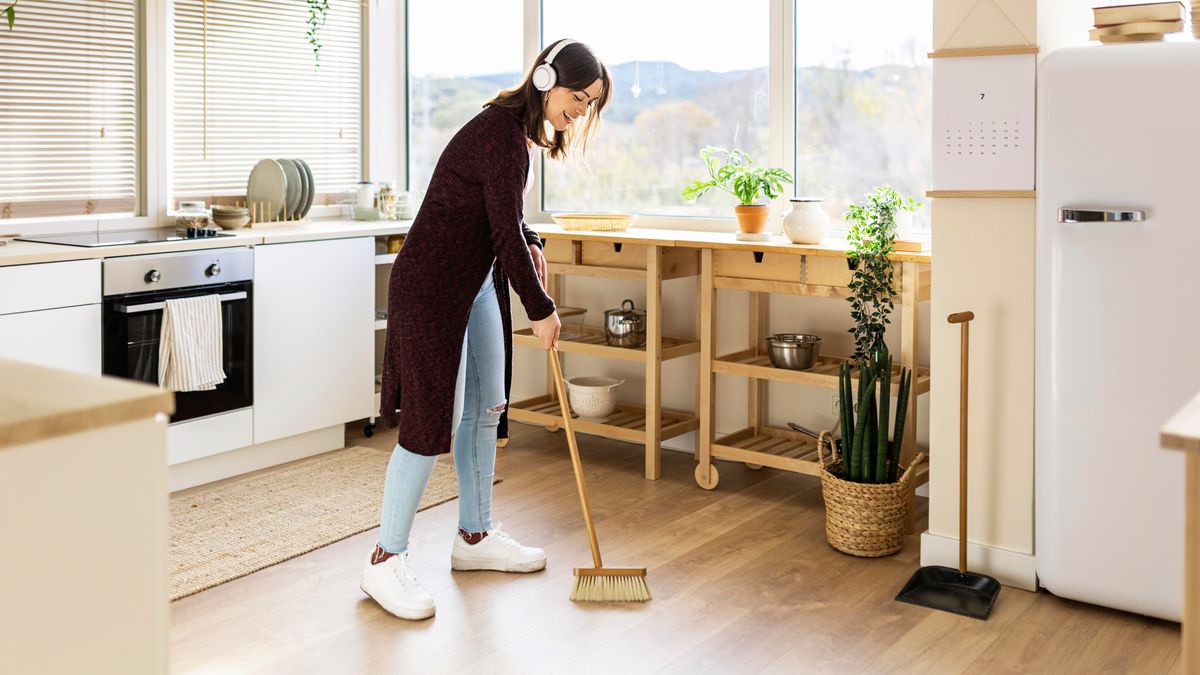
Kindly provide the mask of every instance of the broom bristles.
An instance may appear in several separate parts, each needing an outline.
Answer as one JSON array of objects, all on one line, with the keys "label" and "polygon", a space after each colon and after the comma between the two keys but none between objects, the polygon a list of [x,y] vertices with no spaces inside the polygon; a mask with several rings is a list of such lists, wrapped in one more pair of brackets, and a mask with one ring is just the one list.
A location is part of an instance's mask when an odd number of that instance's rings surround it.
[{"label": "broom bristles", "polygon": [[621,574],[608,575],[593,573],[586,575],[575,575],[570,597],[572,601],[602,602],[644,602],[652,599],[644,576]]}]

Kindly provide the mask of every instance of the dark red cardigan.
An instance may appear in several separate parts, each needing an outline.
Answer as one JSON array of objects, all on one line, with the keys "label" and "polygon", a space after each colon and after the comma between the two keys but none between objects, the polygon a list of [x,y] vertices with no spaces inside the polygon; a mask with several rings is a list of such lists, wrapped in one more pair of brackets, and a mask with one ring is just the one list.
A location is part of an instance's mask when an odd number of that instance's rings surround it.
[{"label": "dark red cardigan", "polygon": [[[399,425],[398,442],[409,451],[426,456],[449,453],[454,393],[463,340],[472,302],[496,260],[497,295],[504,319],[506,351],[506,391],[511,374],[511,323],[508,313],[508,282],[514,287],[530,320],[540,320],[555,311],[555,304],[540,285],[528,246],[541,240],[522,223],[523,195],[529,163],[528,140],[517,117],[503,108],[488,107],[465,125],[450,141],[438,161],[418,214],[393,266],[389,284],[388,317],[382,381],[380,420],[387,427]],[[507,414],[502,422],[501,437],[507,437]]]}]

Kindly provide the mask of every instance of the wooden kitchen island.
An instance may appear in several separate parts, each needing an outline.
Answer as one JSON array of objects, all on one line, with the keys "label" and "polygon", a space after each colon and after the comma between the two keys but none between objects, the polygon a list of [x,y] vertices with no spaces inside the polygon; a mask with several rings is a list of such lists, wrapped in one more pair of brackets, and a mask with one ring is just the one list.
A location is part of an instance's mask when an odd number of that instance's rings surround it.
[{"label": "wooden kitchen island", "polygon": [[[607,424],[577,423],[578,431],[639,442],[645,446],[647,479],[659,478],[662,440],[698,429],[696,481],[704,489],[714,489],[720,479],[713,459],[740,461],[755,469],[764,466],[811,475],[819,475],[815,440],[798,432],[767,426],[767,381],[782,381],[837,390],[841,356],[822,353],[815,367],[801,372],[772,367],[763,344],[768,324],[768,294],[779,293],[847,301],[850,277],[845,241],[830,239],[821,245],[795,245],[780,237],[767,243],[735,241],[734,234],[642,229],[617,232],[568,231],[556,226],[534,226],[546,242],[550,293],[557,303],[562,297],[562,277],[567,275],[644,280],[647,286],[647,348],[634,350],[606,346],[602,328],[576,340],[560,340],[560,350],[642,361],[646,364],[646,408],[620,406]],[[906,464],[915,453],[918,398],[930,389],[930,369],[918,366],[916,355],[921,302],[930,298],[930,252],[898,252],[893,255],[902,344],[895,368],[906,367],[916,372],[900,461]],[[700,301],[695,338],[662,337],[661,292],[663,280],[700,275]],[[696,414],[660,409],[662,360],[699,353],[699,387]],[[744,291],[750,294],[749,348],[727,354],[718,354],[715,339],[717,289]],[[715,376],[719,373],[747,377],[749,390],[746,428],[715,438]],[[547,395],[511,405],[511,419],[557,428],[561,421],[550,381]],[[527,330],[515,333],[514,344],[537,345]],[[926,480],[928,464],[920,467],[917,485]]]}]

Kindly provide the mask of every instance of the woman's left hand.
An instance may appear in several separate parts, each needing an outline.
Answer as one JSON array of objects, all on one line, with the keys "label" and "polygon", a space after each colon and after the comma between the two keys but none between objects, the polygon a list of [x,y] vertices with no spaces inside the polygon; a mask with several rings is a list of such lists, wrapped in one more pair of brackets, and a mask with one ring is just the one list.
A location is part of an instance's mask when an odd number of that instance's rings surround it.
[{"label": "woman's left hand", "polygon": [[547,265],[545,257],[540,247],[536,245],[529,245],[530,251],[538,278],[544,291],[546,288]]}]

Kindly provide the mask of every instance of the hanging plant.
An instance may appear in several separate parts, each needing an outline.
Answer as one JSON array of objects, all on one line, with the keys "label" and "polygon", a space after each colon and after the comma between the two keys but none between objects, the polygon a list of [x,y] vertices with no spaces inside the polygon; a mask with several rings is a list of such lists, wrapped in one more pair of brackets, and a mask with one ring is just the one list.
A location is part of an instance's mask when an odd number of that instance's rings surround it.
[{"label": "hanging plant", "polygon": [[15,8],[19,1],[20,0],[15,0],[6,6],[3,12],[7,21],[9,30],[13,29],[15,23],[16,13]]},{"label": "hanging plant", "polygon": [[314,58],[317,67],[319,67],[319,55],[322,45],[319,38],[319,32],[326,22],[329,9],[329,0],[306,0],[308,8],[308,22],[307,39],[313,50]]},{"label": "hanging plant", "polygon": [[850,292],[851,316],[855,325],[850,331],[855,339],[854,361],[861,365],[877,350],[884,348],[884,334],[889,323],[895,294],[893,268],[888,256],[893,252],[896,231],[895,216],[900,210],[913,211],[921,205],[910,197],[903,197],[890,187],[884,185],[871,193],[863,204],[851,204],[845,218],[851,225],[848,237],[850,262],[853,269],[852,279],[848,285]]}]

